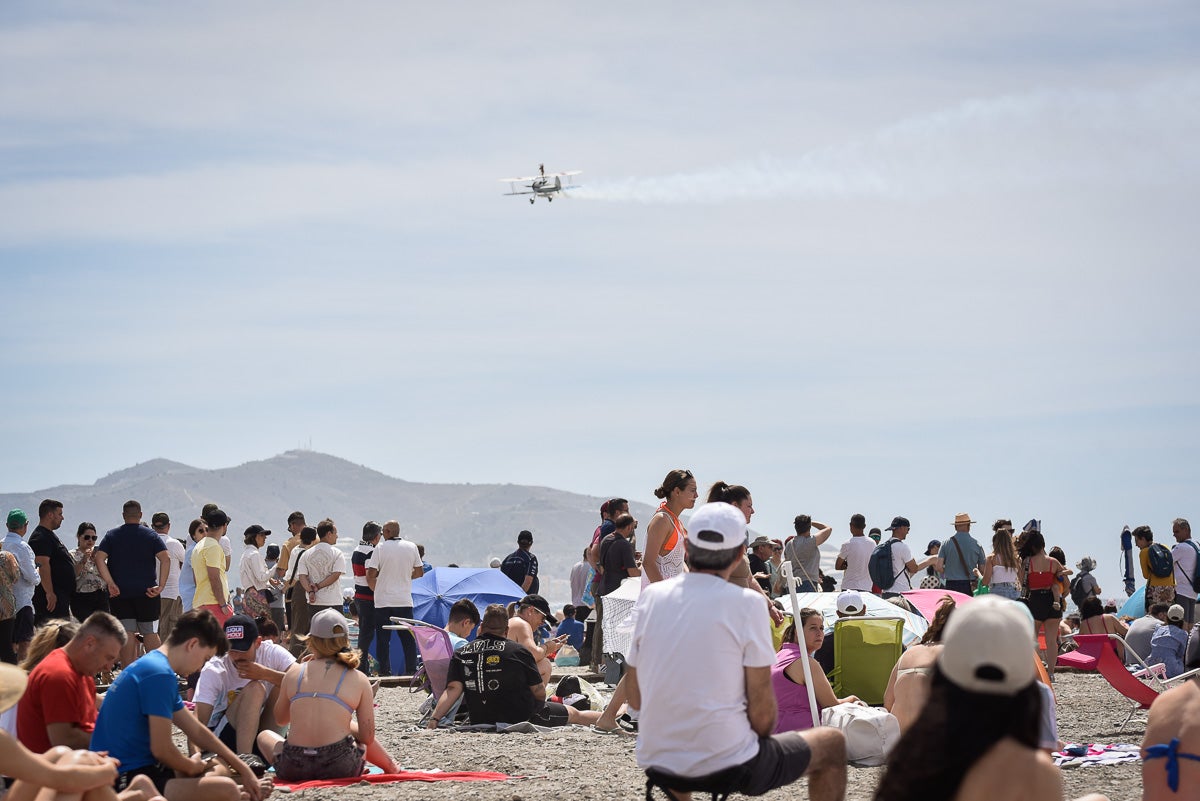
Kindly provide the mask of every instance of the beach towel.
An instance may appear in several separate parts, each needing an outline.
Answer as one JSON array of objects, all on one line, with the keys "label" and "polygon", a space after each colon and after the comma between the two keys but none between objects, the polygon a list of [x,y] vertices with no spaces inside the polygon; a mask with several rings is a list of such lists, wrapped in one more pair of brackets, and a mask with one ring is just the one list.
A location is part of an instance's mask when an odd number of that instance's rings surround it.
[{"label": "beach towel", "polygon": [[1140,746],[1132,744],[1119,744],[1066,744],[1062,750],[1052,754],[1055,765],[1061,768],[1087,767],[1140,761]]},{"label": "beach towel", "polygon": [[336,779],[314,780],[291,784],[275,779],[275,787],[295,791],[324,787],[346,786],[360,783],[381,784],[398,782],[419,781],[431,782],[436,781],[501,781],[513,778],[506,774],[485,771],[445,772],[444,771],[402,771],[394,774],[370,773],[361,776]]}]

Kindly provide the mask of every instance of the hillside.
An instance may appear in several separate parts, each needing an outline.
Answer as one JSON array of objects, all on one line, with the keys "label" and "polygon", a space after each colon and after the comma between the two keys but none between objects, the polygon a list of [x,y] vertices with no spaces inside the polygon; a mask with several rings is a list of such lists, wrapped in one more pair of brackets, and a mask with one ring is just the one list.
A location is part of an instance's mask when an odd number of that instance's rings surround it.
[{"label": "hillside", "polygon": [[[555,604],[569,601],[567,577],[599,521],[598,509],[604,499],[542,487],[507,484],[432,484],[404,481],[327,454],[299,450],[233,467],[208,471],[165,459],[155,459],[112,473],[89,486],[61,485],[30,493],[0,495],[2,509],[23,508],[34,519],[39,502],[48,496],[64,502],[65,521],[58,533],[68,547],[75,547],[75,531],[80,521],[91,521],[100,532],[120,524],[122,503],[131,498],[142,503],[147,522],[154,511],[166,511],[173,521],[172,536],[186,538],[187,525],[207,502],[217,503],[231,516],[235,571],[241,548],[241,532],[252,523],[260,523],[274,532],[269,541],[279,543],[285,539],[287,514],[298,508],[311,524],[328,515],[338,524],[342,549],[353,550],[365,520],[399,520],[403,537],[426,545],[427,559],[434,565],[484,566],[492,556],[503,556],[514,549],[517,532],[527,528],[535,533],[534,553],[538,555],[543,575],[543,593]],[[645,522],[654,510],[647,505],[634,503],[631,512]]]}]

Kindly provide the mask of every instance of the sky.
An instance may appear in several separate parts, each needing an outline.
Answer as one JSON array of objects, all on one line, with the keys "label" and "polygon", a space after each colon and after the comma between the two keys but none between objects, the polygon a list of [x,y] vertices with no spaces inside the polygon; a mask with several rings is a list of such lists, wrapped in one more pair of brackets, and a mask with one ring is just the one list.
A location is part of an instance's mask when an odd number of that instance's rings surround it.
[{"label": "sky", "polygon": [[[754,529],[782,537],[800,512],[831,523],[840,542],[855,511],[882,528],[896,514],[912,519],[914,544],[949,535],[957,511],[981,521],[1036,518],[1071,561],[1093,554],[1106,595],[1117,594],[1117,536],[1123,524],[1148,524],[1168,543],[1173,517],[1198,517],[1197,216],[1200,203],[1200,9],[1188,2],[1043,4],[1007,4],[625,3],[432,4],[13,2],[0,5],[0,270],[3,276],[0,366],[10,381],[0,403],[0,487],[8,493],[81,482],[158,456],[212,469],[309,446],[411,481],[521,483],[647,501],[669,468],[691,468],[705,491],[717,479],[747,485],[755,497]],[[532,206],[497,179],[533,173],[538,167],[582,170],[574,196]]]}]

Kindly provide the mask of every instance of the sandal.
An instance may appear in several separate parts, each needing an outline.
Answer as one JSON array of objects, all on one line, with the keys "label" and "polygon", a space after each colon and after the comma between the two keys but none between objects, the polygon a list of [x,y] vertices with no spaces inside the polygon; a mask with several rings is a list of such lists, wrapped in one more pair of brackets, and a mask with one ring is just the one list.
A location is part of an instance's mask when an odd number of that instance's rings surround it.
[{"label": "sandal", "polygon": [[602,728],[594,724],[589,726],[589,728],[592,733],[608,736],[620,734],[624,731],[620,726],[616,726],[610,729]]}]

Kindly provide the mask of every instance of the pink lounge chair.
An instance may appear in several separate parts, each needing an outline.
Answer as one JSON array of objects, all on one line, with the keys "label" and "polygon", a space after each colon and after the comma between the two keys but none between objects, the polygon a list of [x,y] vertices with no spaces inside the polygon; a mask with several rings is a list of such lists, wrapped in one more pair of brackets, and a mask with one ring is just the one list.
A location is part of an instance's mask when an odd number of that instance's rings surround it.
[{"label": "pink lounge chair", "polygon": [[[386,629],[410,631],[414,637],[421,662],[421,666],[413,677],[410,690],[427,689],[430,693],[430,697],[422,707],[422,724],[426,721],[445,689],[448,682],[448,671],[453,653],[453,649],[448,632],[437,626],[414,619],[392,618],[393,625],[383,627]],[[458,708],[457,703],[454,708],[447,716],[452,719]]]},{"label": "pink lounge chair", "polygon": [[[1164,679],[1161,665],[1148,666],[1120,635],[1110,634],[1079,634],[1072,637],[1078,645],[1078,651],[1058,656],[1058,664],[1067,664],[1081,669],[1098,671],[1114,689],[1130,701],[1132,705],[1129,714],[1118,730],[1123,730],[1138,710],[1147,710],[1159,694],[1173,685],[1187,680],[1200,673],[1200,669],[1192,670],[1170,679]],[[1132,673],[1116,652],[1116,643],[1122,643],[1127,653],[1134,658],[1139,669]]]}]

